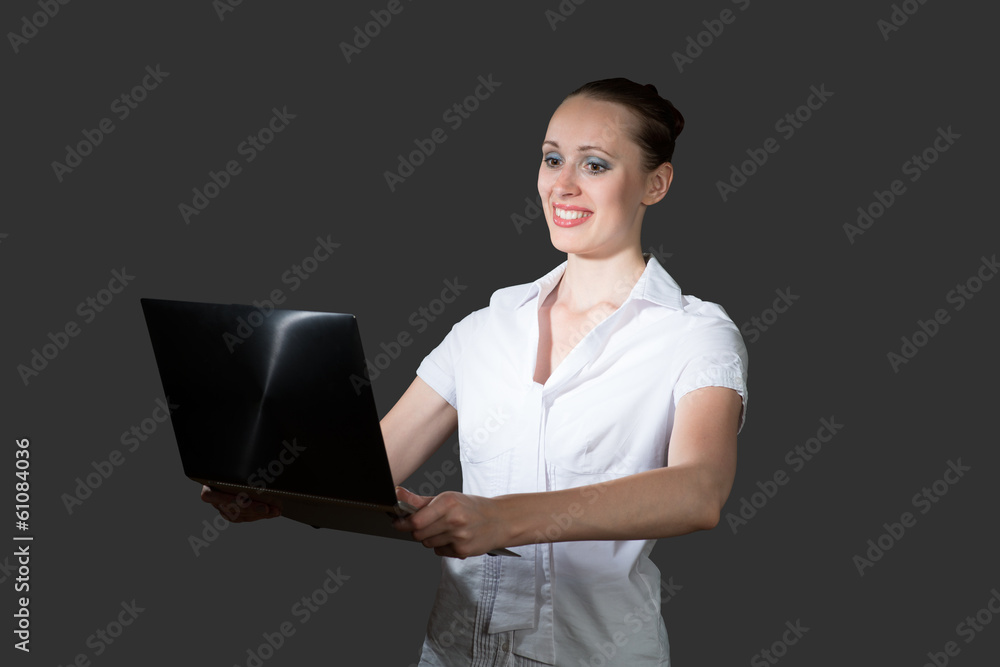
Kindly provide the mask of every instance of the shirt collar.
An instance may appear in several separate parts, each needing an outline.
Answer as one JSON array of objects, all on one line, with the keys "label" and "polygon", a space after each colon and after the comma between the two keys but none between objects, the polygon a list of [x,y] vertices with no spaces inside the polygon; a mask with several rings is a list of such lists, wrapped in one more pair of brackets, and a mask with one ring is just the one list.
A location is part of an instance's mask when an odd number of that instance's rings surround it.
[{"label": "shirt collar", "polygon": [[[676,309],[683,309],[682,293],[678,284],[651,253],[644,253],[644,257],[648,259],[646,267],[625,301],[641,299],[663,306]],[[564,262],[545,275],[526,286],[522,299],[515,304],[514,309],[520,308],[536,297],[540,297],[539,302],[547,296],[559,281],[566,269],[567,261]]]}]

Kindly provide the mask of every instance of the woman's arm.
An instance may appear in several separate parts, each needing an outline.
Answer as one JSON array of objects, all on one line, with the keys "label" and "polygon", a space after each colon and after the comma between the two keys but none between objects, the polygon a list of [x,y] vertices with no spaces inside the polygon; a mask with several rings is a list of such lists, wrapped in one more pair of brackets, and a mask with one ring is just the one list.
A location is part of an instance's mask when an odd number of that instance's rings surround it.
[{"label": "woman's arm", "polygon": [[737,426],[743,402],[736,391],[720,387],[706,387],[687,393],[678,403],[668,454],[668,466],[599,484],[549,492],[506,495],[491,499],[448,492],[430,499],[407,493],[399,497],[426,509],[396,523],[400,528],[413,531],[415,537],[440,555],[463,557],[482,554],[494,548],[555,541],[651,539],[679,535],[711,528],[717,524],[735,478]]},{"label": "woman's arm", "polygon": [[415,472],[448,438],[457,428],[457,411],[433,389],[417,376],[397,402],[380,422],[394,484],[399,484]]}]

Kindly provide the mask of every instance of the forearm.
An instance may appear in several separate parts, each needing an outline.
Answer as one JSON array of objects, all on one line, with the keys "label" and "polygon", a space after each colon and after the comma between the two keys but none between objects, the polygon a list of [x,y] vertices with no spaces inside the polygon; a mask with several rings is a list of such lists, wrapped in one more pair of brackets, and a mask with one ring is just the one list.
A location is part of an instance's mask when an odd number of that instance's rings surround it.
[{"label": "forearm", "polygon": [[397,522],[397,529],[411,532],[413,537],[440,555],[463,558],[482,554],[492,549],[545,542],[608,540],[640,540],[674,536],[715,527],[735,479],[737,423],[743,401],[735,390],[711,386],[692,391],[681,397],[669,443],[667,466],[598,484],[548,492],[506,495],[490,498],[447,491],[431,498],[402,491],[404,497],[420,509],[416,513]]},{"label": "forearm", "polygon": [[699,466],[678,466],[656,469],[602,483],[557,491],[500,496],[494,499],[507,535],[503,546],[515,546],[544,542],[588,540],[617,540],[652,539],[685,534],[714,527],[718,522],[721,510],[733,481]]}]

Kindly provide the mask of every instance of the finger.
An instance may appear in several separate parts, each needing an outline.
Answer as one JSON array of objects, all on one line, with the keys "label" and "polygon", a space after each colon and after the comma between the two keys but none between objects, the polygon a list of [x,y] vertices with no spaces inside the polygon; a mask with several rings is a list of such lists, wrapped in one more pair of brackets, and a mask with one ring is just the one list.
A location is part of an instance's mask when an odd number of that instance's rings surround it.
[{"label": "finger", "polygon": [[236,501],[237,497],[234,495],[226,493],[214,491],[204,485],[201,494],[201,499],[204,501],[214,505],[225,503],[232,503]]},{"label": "finger", "polygon": [[397,499],[398,500],[409,503],[419,510],[429,504],[434,498],[434,496],[420,496],[398,485],[395,490]]},{"label": "finger", "polygon": [[413,528],[408,518],[406,517],[397,517],[399,516],[393,518],[392,522],[392,526],[397,530],[404,532],[412,532]]},{"label": "finger", "polygon": [[248,506],[242,507],[235,503],[228,503],[215,506],[224,517],[231,522],[236,523],[253,521],[265,518],[272,518],[280,515],[280,508],[263,503],[254,503]]},{"label": "finger", "polygon": [[436,555],[444,557],[448,557],[457,558],[461,560],[464,560],[468,557],[464,556],[459,556],[449,547],[438,547],[434,549]]},{"label": "finger", "polygon": [[423,519],[428,518],[432,519],[429,523],[411,531],[414,539],[423,543],[429,547],[434,547],[452,543],[456,538],[452,531],[452,527],[445,515],[441,512],[436,516],[429,513],[438,512],[438,510],[434,505],[421,511],[421,516],[417,521],[423,525]]},{"label": "finger", "polygon": [[223,517],[232,522],[238,521],[242,509],[235,503],[222,503],[215,506]]},{"label": "finger", "polygon": [[228,494],[213,490],[212,488],[206,485],[203,485],[201,491],[201,497],[203,498],[221,497]]},{"label": "finger", "polygon": [[246,520],[254,520],[262,518],[268,518],[279,515],[279,508],[263,503],[256,503],[241,512],[241,515],[245,517]]},{"label": "finger", "polygon": [[274,518],[277,514],[244,514],[239,515],[241,516],[231,523],[244,523],[257,521],[265,519]]},{"label": "finger", "polygon": [[450,535],[439,533],[419,540],[423,546],[434,549],[445,548],[452,549],[453,538]]},{"label": "finger", "polygon": [[[393,522],[394,527],[402,531],[413,533],[414,539],[420,541],[425,538],[447,530],[446,524],[440,523],[445,514],[444,505],[433,504],[434,497],[430,498],[415,495],[408,491],[400,488],[397,492],[400,500],[409,501],[404,499],[404,494],[415,499],[430,500],[427,504],[419,507],[415,513],[404,517],[396,518]],[[433,524],[439,524],[435,528]]]}]

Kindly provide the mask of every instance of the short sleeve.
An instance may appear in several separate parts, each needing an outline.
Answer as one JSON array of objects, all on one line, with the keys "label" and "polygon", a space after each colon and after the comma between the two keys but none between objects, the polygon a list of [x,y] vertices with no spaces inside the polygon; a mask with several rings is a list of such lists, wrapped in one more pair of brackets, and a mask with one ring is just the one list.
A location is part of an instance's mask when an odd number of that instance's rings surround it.
[{"label": "short sleeve", "polygon": [[488,308],[471,313],[455,324],[439,345],[424,358],[417,369],[416,374],[452,406],[458,409],[457,398],[457,372],[463,350],[473,343],[476,331],[486,316]]},{"label": "short sleeve", "polygon": [[742,407],[738,430],[742,429],[746,417],[748,401],[747,380],[748,356],[744,342],[735,324],[727,318],[706,317],[705,321],[691,331],[682,344],[681,350],[684,360],[674,391],[674,403],[675,407],[682,396],[696,389],[709,386],[727,387],[738,392],[742,399]]}]

